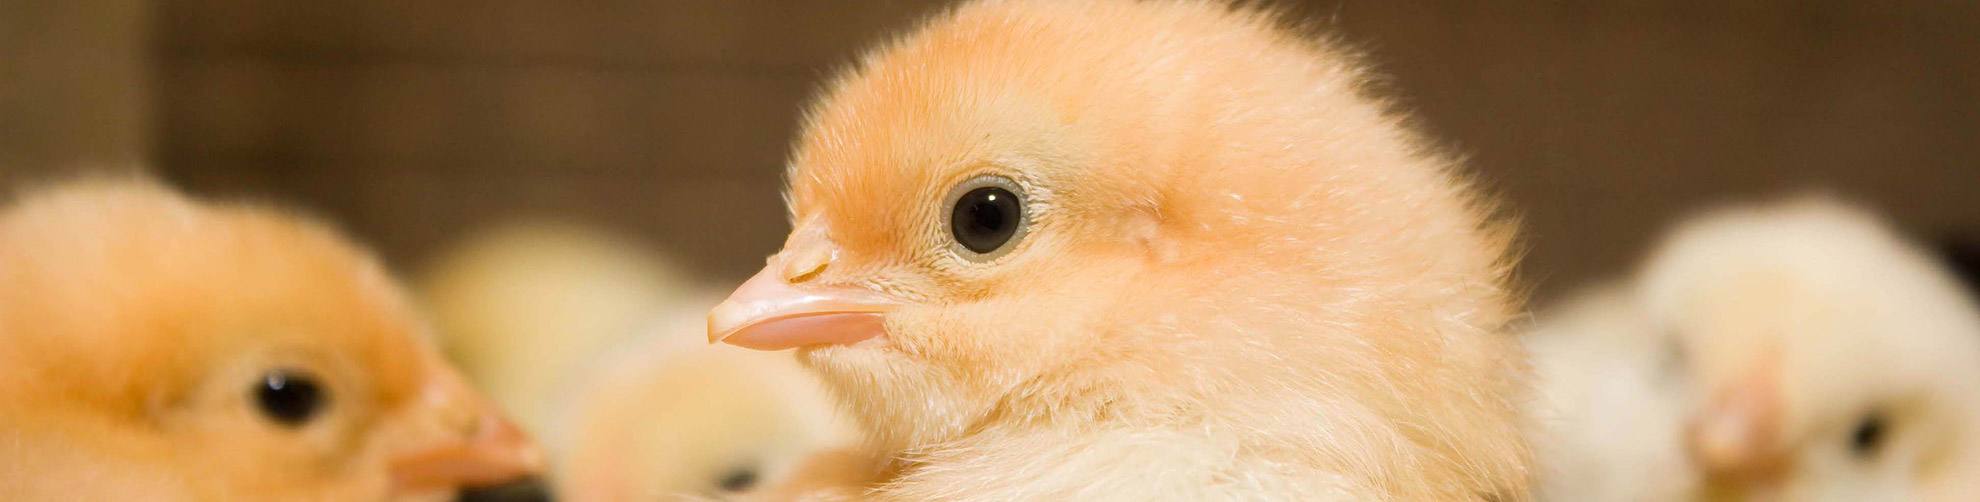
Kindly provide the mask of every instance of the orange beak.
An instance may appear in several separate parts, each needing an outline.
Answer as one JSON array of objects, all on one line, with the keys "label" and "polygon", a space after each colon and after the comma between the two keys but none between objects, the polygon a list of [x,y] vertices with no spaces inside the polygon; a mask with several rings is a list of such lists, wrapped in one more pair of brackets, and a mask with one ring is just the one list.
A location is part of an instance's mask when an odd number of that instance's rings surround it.
[{"label": "orange beak", "polygon": [[838,251],[826,236],[823,225],[811,220],[799,226],[781,253],[771,257],[766,267],[744,283],[726,300],[711,311],[708,318],[709,340],[759,350],[778,350],[817,345],[848,345],[884,336],[884,314],[899,305],[898,301],[868,290],[843,287],[820,287],[806,283],[819,276],[836,262]]},{"label": "orange beak", "polygon": [[394,454],[389,463],[395,486],[402,492],[419,492],[491,485],[519,479],[541,472],[541,456],[528,436],[469,387],[461,376],[450,368],[440,370],[424,391],[420,401],[405,421],[401,444],[406,446]]}]

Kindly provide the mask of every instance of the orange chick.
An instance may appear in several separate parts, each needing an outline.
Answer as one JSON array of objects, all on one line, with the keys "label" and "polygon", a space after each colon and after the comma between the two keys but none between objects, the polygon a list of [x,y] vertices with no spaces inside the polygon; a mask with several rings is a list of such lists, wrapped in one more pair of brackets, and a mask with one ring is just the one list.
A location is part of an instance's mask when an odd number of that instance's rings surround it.
[{"label": "orange chick", "polygon": [[526,486],[539,461],[528,440],[478,396],[441,358],[396,285],[373,259],[318,224],[252,205],[204,203],[144,182],[92,180],[31,193],[0,213],[0,302],[0,444],[0,467],[1,500],[129,499],[138,492],[147,500],[258,501],[540,500],[541,491]]},{"label": "orange chick", "polygon": [[870,52],[833,83],[807,115],[789,169],[787,198],[794,229],[781,251],[709,316],[710,339],[766,350],[791,349],[826,381],[892,462],[869,483],[837,494],[880,500],[1525,500],[1529,461],[1519,406],[1524,372],[1516,343],[1500,331],[1516,307],[1505,286],[1507,226],[1490,222],[1487,208],[1453,173],[1454,167],[1361,90],[1367,75],[1342,48],[1284,28],[1268,13],[1207,2],[1011,0],[965,4]]}]

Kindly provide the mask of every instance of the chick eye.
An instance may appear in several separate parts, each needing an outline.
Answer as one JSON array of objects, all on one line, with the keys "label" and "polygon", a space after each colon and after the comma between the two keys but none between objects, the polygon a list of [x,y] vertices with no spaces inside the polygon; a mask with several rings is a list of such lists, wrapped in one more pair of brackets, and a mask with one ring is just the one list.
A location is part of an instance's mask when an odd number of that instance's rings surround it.
[{"label": "chick eye", "polygon": [[297,370],[281,369],[268,372],[254,385],[253,394],[255,402],[261,413],[276,422],[288,426],[296,426],[306,423],[320,413],[327,399],[320,385],[313,376]]},{"label": "chick eye", "polygon": [[1009,179],[997,176],[981,176],[965,182],[957,187],[951,197],[949,226],[954,241],[964,252],[959,254],[976,261],[985,261],[999,256],[1021,238],[1027,224],[1024,203],[1019,186]]},{"label": "chick eye", "polygon": [[1867,458],[1875,455],[1882,445],[1886,438],[1887,430],[1886,420],[1879,414],[1872,413],[1863,418],[1852,431],[1850,438],[1852,451],[1860,458]]}]

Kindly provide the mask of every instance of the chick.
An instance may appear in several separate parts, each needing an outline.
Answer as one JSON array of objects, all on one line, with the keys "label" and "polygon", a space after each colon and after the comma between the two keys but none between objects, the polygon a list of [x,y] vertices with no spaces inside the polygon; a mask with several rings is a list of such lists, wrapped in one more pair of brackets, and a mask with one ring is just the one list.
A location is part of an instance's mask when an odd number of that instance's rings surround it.
[{"label": "chick", "polygon": [[572,376],[594,361],[598,355],[636,336],[660,309],[714,294],[703,292],[680,268],[664,258],[614,234],[574,224],[542,220],[504,223],[475,233],[434,260],[418,278],[417,289],[433,320],[447,353],[461,366],[464,374],[529,431],[543,433],[558,410],[570,404],[563,399],[579,384]]},{"label": "chick", "polygon": [[553,438],[560,449],[557,464],[559,492],[567,502],[646,502],[658,500],[718,500],[753,495],[787,484],[802,463],[817,455],[855,447],[849,420],[840,417],[818,380],[804,370],[786,353],[761,353],[733,347],[701,345],[706,309],[716,302],[712,299],[662,314],[645,336],[586,364],[592,368],[572,378],[580,383]]},{"label": "chick", "polygon": [[1537,323],[1522,337],[1532,356],[1538,391],[1532,412],[1541,426],[1533,441],[1540,466],[1538,496],[1544,500],[1567,502],[1638,502],[1686,500],[1695,496],[1701,476],[1687,454],[1684,438],[1685,422],[1695,411],[1696,396],[1674,339],[1646,317],[1626,285],[1608,284],[1580,293],[1562,305],[1539,313]]},{"label": "chick", "polygon": [[[0,470],[0,499],[20,500],[132,499],[173,499],[210,501],[429,500],[490,500],[479,487],[519,481],[537,469],[537,454],[524,436],[477,396],[440,356],[392,280],[373,260],[319,225],[253,206],[196,202],[146,182],[92,181],[59,186],[28,195],[0,213],[0,304],[0,443],[1,465],[25,468]],[[529,491],[506,485],[504,492],[527,497]]]},{"label": "chick", "polygon": [[1980,500],[1980,311],[1958,282],[1925,251],[1908,242],[1867,212],[1822,197],[1804,197],[1765,207],[1727,210],[1683,225],[1650,260],[1637,287],[1647,317],[1676,337],[1702,401],[1686,430],[1688,450],[1704,473],[1708,497],[1765,500]]},{"label": "chick", "polygon": [[1366,75],[1341,48],[1285,30],[1267,13],[1204,2],[1011,0],[966,4],[871,52],[830,87],[806,117],[788,174],[792,233],[779,254],[709,315],[710,339],[767,350],[795,348],[861,422],[876,452],[893,459],[866,485],[840,494],[882,500],[1525,500],[1529,463],[1519,408],[1524,372],[1516,343],[1499,332],[1516,307],[1504,284],[1509,226],[1490,222],[1487,209],[1452,173],[1453,167],[1359,89]]},{"label": "chick", "polygon": [[823,450],[851,447],[852,433],[814,377],[802,371],[790,354],[765,354],[732,347],[701,345],[706,310],[721,299],[674,262],[610,233],[566,223],[535,221],[504,224],[475,234],[433,264],[419,287],[450,349],[474,380],[545,438],[560,499],[569,502],[649,501],[697,498],[721,499],[781,485],[800,463]]},{"label": "chick", "polygon": [[[1691,219],[1669,235],[1635,278],[1621,286],[1594,322],[1561,321],[1554,341],[1535,341],[1543,385],[1557,409],[1576,410],[1539,442],[1581,443],[1581,448],[1542,449],[1563,456],[1547,463],[1581,469],[1553,475],[1548,499],[1568,501],[1637,500],[1957,501],[1980,500],[1980,308],[1929,252],[1907,241],[1865,210],[1823,196],[1806,196],[1762,205],[1723,209]],[[1607,360],[1561,361],[1590,355],[1537,348],[1575,345],[1603,347]],[[1590,392],[1578,396],[1557,390],[1597,386],[1647,397],[1641,402]],[[1627,417],[1628,423],[1575,422]],[[1613,364],[1622,360],[1638,360],[1634,368]]]}]

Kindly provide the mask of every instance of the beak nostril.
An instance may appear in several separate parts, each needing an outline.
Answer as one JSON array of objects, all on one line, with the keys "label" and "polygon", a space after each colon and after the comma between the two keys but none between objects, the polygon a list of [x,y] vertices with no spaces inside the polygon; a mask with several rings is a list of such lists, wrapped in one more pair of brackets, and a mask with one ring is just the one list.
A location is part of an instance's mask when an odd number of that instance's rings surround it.
[{"label": "beak nostril", "polygon": [[834,260],[832,253],[829,249],[814,248],[802,252],[790,255],[781,272],[786,281],[793,284],[805,282],[817,276],[825,270]]},{"label": "beak nostril", "polygon": [[485,487],[475,487],[463,489],[456,502],[549,502],[553,500],[547,487],[539,478],[527,477],[513,481]]}]

